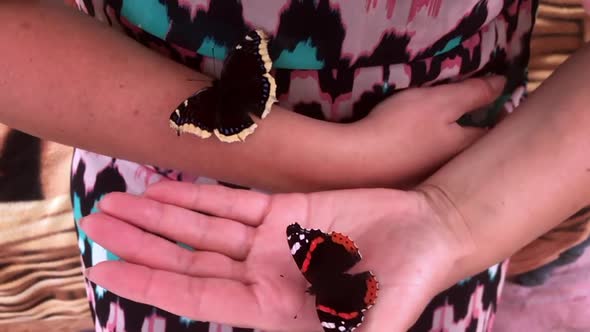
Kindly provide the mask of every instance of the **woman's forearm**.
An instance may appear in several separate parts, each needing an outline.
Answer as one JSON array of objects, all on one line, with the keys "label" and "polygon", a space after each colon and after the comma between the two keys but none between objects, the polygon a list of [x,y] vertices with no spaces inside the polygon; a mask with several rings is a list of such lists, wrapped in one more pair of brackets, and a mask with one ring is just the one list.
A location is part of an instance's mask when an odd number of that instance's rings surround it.
[{"label": "woman's forearm", "polygon": [[572,57],[563,65],[510,116],[475,145],[458,156],[425,182],[421,188],[442,212],[443,220],[448,220],[461,238],[467,238],[466,244],[467,252],[461,259],[456,270],[459,278],[474,274],[510,256],[516,251],[558,224],[590,202],[590,95],[585,87],[590,76],[590,47],[585,47]]},{"label": "woman's forearm", "polygon": [[352,168],[341,167],[354,149],[350,144],[342,144],[341,125],[314,120],[276,107],[252,135],[242,144],[228,144],[219,142],[213,137],[205,140],[189,135],[178,136],[168,125],[168,118],[172,110],[185,98],[207,83],[188,80],[198,78],[199,74],[129,40],[123,35],[60,4],[53,5],[42,1],[20,1],[0,0],[0,43],[4,45],[0,65],[0,121],[9,126],[49,140],[128,160],[177,169],[226,181],[271,190],[307,190],[335,185],[351,176]]}]

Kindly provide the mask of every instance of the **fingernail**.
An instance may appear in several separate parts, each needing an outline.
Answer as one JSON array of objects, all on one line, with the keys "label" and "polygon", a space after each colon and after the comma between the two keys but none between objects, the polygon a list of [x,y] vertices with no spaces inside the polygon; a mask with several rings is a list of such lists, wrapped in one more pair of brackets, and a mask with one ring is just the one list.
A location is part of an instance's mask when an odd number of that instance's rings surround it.
[{"label": "fingernail", "polygon": [[497,76],[493,76],[487,79],[489,84],[495,89],[493,90],[498,90],[503,89],[506,83],[506,79],[504,76],[498,75]]}]

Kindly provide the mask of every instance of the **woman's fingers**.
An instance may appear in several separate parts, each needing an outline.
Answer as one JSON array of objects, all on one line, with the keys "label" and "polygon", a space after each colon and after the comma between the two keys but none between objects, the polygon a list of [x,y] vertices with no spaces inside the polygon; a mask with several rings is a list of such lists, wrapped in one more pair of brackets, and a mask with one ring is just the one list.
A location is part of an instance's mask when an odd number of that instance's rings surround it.
[{"label": "woman's fingers", "polygon": [[492,77],[468,79],[461,82],[441,85],[430,88],[429,96],[434,102],[438,102],[443,109],[443,112],[448,118],[449,123],[455,121],[465,114],[485,107],[489,107],[502,93],[506,80],[503,76],[494,76]]},{"label": "woman's fingers", "polygon": [[456,139],[458,143],[457,148],[459,149],[454,153],[457,153],[472,145],[475,142],[485,135],[490,130],[486,128],[472,127],[463,127],[455,123],[451,125],[457,128],[453,128]]},{"label": "woman's fingers", "polygon": [[145,231],[125,222],[104,214],[96,213],[81,219],[80,226],[89,237],[107,249],[126,261],[159,269],[193,276],[206,277],[225,278],[242,281],[246,281],[247,276],[245,263],[234,260],[220,253],[191,251],[182,247],[175,243]]},{"label": "woman's fingers", "polygon": [[[196,278],[184,275],[119,261],[107,261],[99,264],[87,270],[86,274],[88,279],[106,289],[122,297],[138,302],[153,305],[170,312],[196,320],[218,322],[235,326],[248,327],[269,326],[263,318],[261,305],[265,303],[259,303],[252,288],[243,283],[233,280],[213,278]],[[117,279],[112,276],[122,276]]]},{"label": "woman's fingers", "polygon": [[271,199],[268,195],[249,190],[233,189],[217,185],[204,185],[178,182],[174,181],[163,181],[153,185],[146,190],[144,196],[163,202],[229,219],[239,221],[252,226],[258,226],[263,220],[268,208]]},{"label": "woman's fingers", "polygon": [[[239,260],[245,259],[252,244],[256,229],[236,221],[209,216],[174,205],[162,203],[148,198],[122,193],[110,193],[99,204],[100,211],[127,222],[150,232],[155,233],[176,241],[184,243],[196,249],[217,252]],[[182,196],[184,192],[178,191],[172,199]]]}]

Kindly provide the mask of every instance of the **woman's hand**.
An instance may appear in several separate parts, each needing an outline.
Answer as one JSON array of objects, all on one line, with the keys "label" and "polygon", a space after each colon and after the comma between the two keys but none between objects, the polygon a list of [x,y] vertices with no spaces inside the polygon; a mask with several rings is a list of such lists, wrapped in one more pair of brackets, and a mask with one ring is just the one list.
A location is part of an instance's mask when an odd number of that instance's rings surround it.
[{"label": "woman's hand", "polygon": [[[473,127],[463,127],[455,122],[465,114],[481,108],[488,107],[500,96],[506,80],[500,76],[470,79],[462,82],[423,88],[408,89],[387,99],[375,107],[369,115],[360,121],[350,124],[351,128],[345,128],[348,132],[347,136],[354,140],[349,145],[358,147],[359,152],[356,154],[346,153],[348,169],[352,169],[348,184],[338,187],[343,189],[355,187],[407,185],[411,182],[415,183],[432,172],[473,143],[485,133],[485,129]],[[354,173],[355,168],[364,171]]]},{"label": "woman's hand", "polygon": [[[109,194],[100,202],[100,212],[84,218],[80,225],[89,237],[124,260],[103,262],[87,271],[90,280],[120,296],[159,307],[170,312],[197,320],[275,331],[322,331],[315,309],[314,297],[305,292],[308,285],[292,258],[285,233],[288,223],[299,222],[303,227],[342,232],[355,241],[364,257],[354,271],[372,270],[380,284],[376,305],[368,311],[362,331],[405,331],[419,315],[432,297],[453,282],[448,277],[464,239],[438,218],[425,196],[419,193],[380,189],[343,190],[310,194],[289,194],[269,196],[251,191],[229,189],[224,187],[170,182],[163,182],[150,187],[142,198],[122,193]],[[190,245],[197,251],[190,251],[177,245],[176,241]]]}]

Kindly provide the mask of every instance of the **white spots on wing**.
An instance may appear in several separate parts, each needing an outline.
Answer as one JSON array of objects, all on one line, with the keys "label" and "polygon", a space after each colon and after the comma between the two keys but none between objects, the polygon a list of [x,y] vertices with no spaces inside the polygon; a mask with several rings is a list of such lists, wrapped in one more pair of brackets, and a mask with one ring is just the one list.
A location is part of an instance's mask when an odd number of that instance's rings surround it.
[{"label": "white spots on wing", "polygon": [[237,50],[242,49],[242,45],[238,44],[239,45],[236,45],[235,49],[239,49]]},{"label": "white spots on wing", "polygon": [[335,329],[336,327],[337,326],[333,323],[329,322],[321,322],[322,327],[330,329]]},{"label": "white spots on wing", "polygon": [[294,255],[295,255],[300,248],[301,248],[301,244],[298,242],[297,242],[292,246],[291,250],[291,254]]},{"label": "white spots on wing", "polygon": [[188,100],[185,100],[184,102],[184,106],[187,107],[188,105]]},{"label": "white spots on wing", "polygon": [[300,240],[304,240],[305,238],[305,234],[300,234],[299,237]]},{"label": "white spots on wing", "polygon": [[291,240],[291,235],[290,235],[286,238],[289,240]]},{"label": "white spots on wing", "polygon": [[345,331],[346,329],[346,327],[344,326],[339,326],[338,330],[341,331]]},{"label": "white spots on wing", "polygon": [[253,38],[247,35],[246,34],[245,39],[248,41],[253,41]]},{"label": "white spots on wing", "polygon": [[176,115],[180,117],[180,113],[179,109],[176,109],[175,112]]}]

